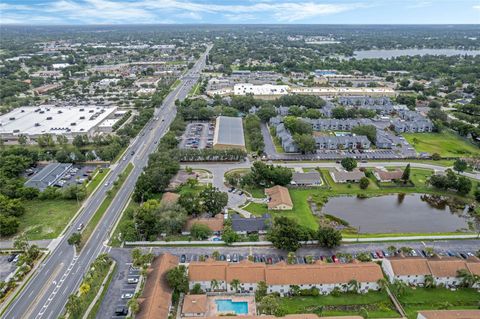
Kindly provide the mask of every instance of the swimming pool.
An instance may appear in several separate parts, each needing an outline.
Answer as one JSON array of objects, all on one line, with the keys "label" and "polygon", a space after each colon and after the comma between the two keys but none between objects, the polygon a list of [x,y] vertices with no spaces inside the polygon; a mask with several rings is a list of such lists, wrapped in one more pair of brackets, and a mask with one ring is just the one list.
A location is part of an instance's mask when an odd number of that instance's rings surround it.
[{"label": "swimming pool", "polygon": [[217,299],[219,300],[215,300],[215,302],[217,306],[217,311],[220,312],[225,312],[239,314],[248,314],[248,302],[244,301],[239,302],[235,302],[230,299]]}]

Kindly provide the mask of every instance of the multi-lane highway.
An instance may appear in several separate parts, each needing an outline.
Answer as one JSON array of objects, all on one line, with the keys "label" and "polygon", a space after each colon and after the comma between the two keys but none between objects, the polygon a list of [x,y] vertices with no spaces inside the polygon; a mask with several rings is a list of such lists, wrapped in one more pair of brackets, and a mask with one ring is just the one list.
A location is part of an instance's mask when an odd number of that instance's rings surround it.
[{"label": "multi-lane highway", "polygon": [[[41,265],[28,283],[3,315],[2,318],[14,319],[37,318],[56,318],[61,315],[69,295],[77,289],[86,271],[93,260],[102,252],[109,252],[105,244],[111,231],[132,193],[137,179],[148,162],[148,155],[155,151],[158,141],[167,131],[176,114],[175,99],[185,99],[193,85],[195,85],[205,64],[205,58],[211,48],[210,45],[205,53],[201,56],[193,67],[180,78],[180,82],[163,101],[162,105],[156,109],[154,117],[131,143],[123,158],[114,166],[104,182],[97,190],[84,204],[79,215],[66,232],[55,248]],[[86,225],[104,199],[108,190],[130,162],[136,165],[120,189],[87,243],[78,255],[75,254],[74,248],[67,243],[67,239],[77,228],[81,223]]]}]

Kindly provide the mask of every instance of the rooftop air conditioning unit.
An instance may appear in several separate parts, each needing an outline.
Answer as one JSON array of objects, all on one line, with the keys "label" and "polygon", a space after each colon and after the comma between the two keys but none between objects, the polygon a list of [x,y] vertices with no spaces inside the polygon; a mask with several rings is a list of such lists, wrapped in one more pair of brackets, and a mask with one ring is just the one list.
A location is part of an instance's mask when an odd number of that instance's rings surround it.
[{"label": "rooftop air conditioning unit", "polygon": [[10,117],[9,120],[13,121],[14,119],[15,121],[15,117]]},{"label": "rooftop air conditioning unit", "polygon": [[52,117],[47,117],[46,120],[52,120]]}]

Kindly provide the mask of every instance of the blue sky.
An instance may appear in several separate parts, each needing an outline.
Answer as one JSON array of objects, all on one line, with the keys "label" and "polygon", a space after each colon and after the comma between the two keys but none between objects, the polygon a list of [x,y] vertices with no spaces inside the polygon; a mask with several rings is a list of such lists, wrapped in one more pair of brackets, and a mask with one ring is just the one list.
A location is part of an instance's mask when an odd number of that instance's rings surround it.
[{"label": "blue sky", "polygon": [[43,25],[56,24],[173,24],[206,24],[210,23],[239,24],[273,23],[290,24],[294,23],[317,24],[480,24],[480,0],[309,0],[156,0],[0,0],[0,24],[39,24]]}]

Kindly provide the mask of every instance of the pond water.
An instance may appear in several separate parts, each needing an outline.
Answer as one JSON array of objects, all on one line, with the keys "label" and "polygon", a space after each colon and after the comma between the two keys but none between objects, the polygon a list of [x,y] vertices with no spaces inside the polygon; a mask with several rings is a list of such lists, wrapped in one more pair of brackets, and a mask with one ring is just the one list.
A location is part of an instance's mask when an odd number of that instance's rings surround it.
[{"label": "pond water", "polygon": [[439,201],[437,196],[433,201],[431,196],[418,194],[406,195],[402,194],[390,195],[361,199],[356,197],[333,197],[323,206],[322,213],[328,214],[338,217],[348,222],[351,226],[356,228],[360,227],[360,233],[413,233],[436,232],[453,232],[462,229],[468,229],[468,220],[467,213],[450,208],[445,201]]},{"label": "pond water", "polygon": [[391,50],[366,50],[354,51],[354,57],[357,59],[382,58],[388,59],[397,57],[401,56],[430,55],[444,55],[448,56],[459,55],[469,55],[473,56],[480,55],[480,50],[469,50],[447,49],[393,49]]}]

